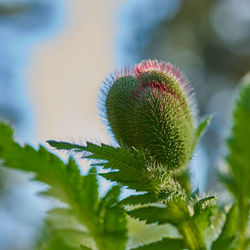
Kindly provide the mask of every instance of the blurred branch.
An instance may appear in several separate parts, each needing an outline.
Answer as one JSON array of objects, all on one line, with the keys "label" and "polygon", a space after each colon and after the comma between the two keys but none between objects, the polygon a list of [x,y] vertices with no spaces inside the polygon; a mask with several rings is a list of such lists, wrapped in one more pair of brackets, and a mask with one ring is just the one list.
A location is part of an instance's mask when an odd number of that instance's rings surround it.
[{"label": "blurred branch", "polygon": [[0,3],[0,16],[13,16],[18,14],[21,13],[25,12],[30,6],[31,5],[30,3],[16,4],[6,4]]}]

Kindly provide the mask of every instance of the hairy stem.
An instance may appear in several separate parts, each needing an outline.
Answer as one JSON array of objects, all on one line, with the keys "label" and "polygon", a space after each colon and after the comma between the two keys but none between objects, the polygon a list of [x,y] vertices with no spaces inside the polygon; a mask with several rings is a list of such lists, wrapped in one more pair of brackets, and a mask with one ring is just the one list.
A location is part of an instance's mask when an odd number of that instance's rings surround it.
[{"label": "hairy stem", "polygon": [[189,220],[184,222],[179,225],[178,228],[179,231],[183,236],[188,248],[191,249],[207,250],[203,235],[192,220],[191,219]]},{"label": "hairy stem", "polygon": [[239,201],[239,237],[237,249],[239,250],[241,249],[245,249],[246,239],[246,234],[248,222],[249,210],[249,204],[248,197],[243,195]]}]

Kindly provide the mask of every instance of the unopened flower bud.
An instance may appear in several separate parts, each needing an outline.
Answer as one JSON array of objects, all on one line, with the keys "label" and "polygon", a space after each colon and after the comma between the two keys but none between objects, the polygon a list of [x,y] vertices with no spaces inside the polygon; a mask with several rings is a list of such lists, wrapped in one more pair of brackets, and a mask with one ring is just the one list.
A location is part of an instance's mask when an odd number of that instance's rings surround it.
[{"label": "unopened flower bud", "polygon": [[170,170],[176,169],[186,165],[190,159],[195,145],[195,131],[194,118],[191,107],[193,102],[192,91],[184,77],[172,64],[161,62],[148,60],[136,65],[130,69],[127,68],[120,72],[116,72],[106,83],[104,87],[105,97],[103,105],[108,124],[117,142],[122,146],[143,150],[147,150],[153,159],[165,166]]}]

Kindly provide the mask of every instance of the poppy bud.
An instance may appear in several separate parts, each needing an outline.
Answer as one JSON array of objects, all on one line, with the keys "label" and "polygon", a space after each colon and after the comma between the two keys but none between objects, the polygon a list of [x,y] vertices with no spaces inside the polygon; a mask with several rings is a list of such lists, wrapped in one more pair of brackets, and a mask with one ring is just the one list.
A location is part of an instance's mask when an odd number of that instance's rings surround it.
[{"label": "poppy bud", "polygon": [[195,145],[195,132],[194,115],[192,111],[193,102],[192,91],[184,77],[172,64],[168,63],[148,60],[134,66],[130,69],[126,68],[120,72],[116,72],[105,84],[103,89],[105,96],[103,106],[108,125],[120,146],[143,150],[147,150],[152,158],[159,163],[165,166],[169,170],[173,170],[186,165],[190,159]]}]

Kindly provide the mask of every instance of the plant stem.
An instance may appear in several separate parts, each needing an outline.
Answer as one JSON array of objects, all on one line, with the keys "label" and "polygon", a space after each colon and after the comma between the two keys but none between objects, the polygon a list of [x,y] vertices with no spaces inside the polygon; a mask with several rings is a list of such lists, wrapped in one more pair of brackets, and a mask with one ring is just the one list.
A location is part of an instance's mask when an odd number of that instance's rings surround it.
[{"label": "plant stem", "polygon": [[241,199],[239,201],[239,234],[238,245],[237,249],[239,249],[240,250],[245,248],[246,234],[247,227],[248,223],[249,207],[249,203],[248,198],[246,195],[242,195]]},{"label": "plant stem", "polygon": [[178,227],[178,229],[183,236],[188,248],[190,249],[201,250],[207,250],[203,235],[192,220],[191,219],[181,223]]}]

